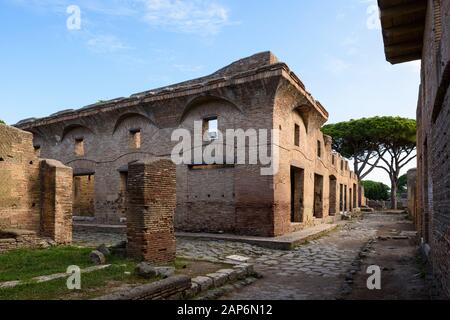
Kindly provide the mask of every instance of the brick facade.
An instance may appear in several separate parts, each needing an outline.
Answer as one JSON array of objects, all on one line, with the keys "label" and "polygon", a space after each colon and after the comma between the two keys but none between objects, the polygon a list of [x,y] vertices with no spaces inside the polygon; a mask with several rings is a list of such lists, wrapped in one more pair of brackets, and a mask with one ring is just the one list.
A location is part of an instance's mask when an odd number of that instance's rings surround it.
[{"label": "brick facade", "polygon": [[[0,182],[0,231],[3,230],[3,244],[14,239],[16,244],[34,242],[30,241],[38,236],[50,238],[61,244],[71,243],[72,219],[72,169],[56,161],[39,159],[33,146],[33,134],[0,123]],[[6,238],[6,234],[16,234],[13,238]],[[18,246],[13,244],[12,249]]]},{"label": "brick facade", "polygon": [[129,166],[128,187],[127,236],[128,240],[127,249],[127,254],[131,257],[157,264],[171,263],[175,260],[176,250],[176,243],[174,231],[174,216],[176,205],[176,166],[169,160],[160,160],[151,162],[137,162]]},{"label": "brick facade", "polygon": [[[117,223],[125,217],[126,193],[124,182],[130,163],[137,161],[151,161],[161,158],[168,158],[177,142],[170,141],[173,130],[181,128],[193,131],[195,122],[217,116],[219,130],[223,132],[228,129],[255,129],[280,130],[280,170],[276,176],[261,176],[260,169],[265,166],[236,164],[231,166],[177,167],[177,205],[175,217],[175,227],[179,230],[197,232],[230,233],[261,236],[276,236],[337,218],[331,214],[357,209],[352,198],[358,199],[358,194],[350,192],[358,185],[356,177],[348,168],[347,160],[331,152],[331,141],[321,133],[320,128],[328,119],[327,111],[306,90],[303,84],[289,68],[268,51],[238,61],[209,76],[163,88],[153,90],[75,110],[67,110],[43,119],[28,119],[16,125],[35,134],[35,145],[39,145],[43,156],[60,160],[66,165],[72,167],[76,176],[92,176],[94,180],[94,199],[95,217],[98,223]],[[297,201],[301,200],[302,218],[293,224],[290,173],[292,168],[304,170],[302,197],[298,196]],[[314,174],[323,176],[321,208],[322,215],[314,218]],[[299,126],[300,145],[295,147],[295,125]],[[329,209],[329,197],[337,199]],[[318,142],[321,147],[321,156],[317,155]],[[78,149],[81,142],[83,146],[83,153]],[[335,190],[330,190],[330,180]],[[268,153],[272,151],[269,144]]]},{"label": "brick facade", "polygon": [[422,63],[421,88],[418,106],[418,150],[419,158],[418,167],[419,205],[421,223],[420,228],[423,238],[431,247],[431,256],[434,271],[446,294],[450,297],[450,203],[449,199],[450,187],[450,171],[448,167],[448,160],[450,156],[450,137],[449,133],[450,121],[450,3],[446,1],[429,0],[428,5]]},{"label": "brick facade", "polygon": [[[421,79],[417,111],[417,122],[418,126],[417,139],[418,166],[417,171],[417,211],[415,215],[415,221],[418,230],[424,242],[431,248],[430,257],[436,277],[441,284],[444,294],[450,296],[450,175],[449,165],[450,149],[450,92],[449,88],[450,82],[450,1],[444,0],[426,0],[427,8],[423,18],[416,19],[416,30],[424,29],[422,46],[417,46],[421,51],[422,60]],[[399,15],[399,20],[404,19],[404,23],[411,25],[411,21]],[[379,0],[379,4],[383,2],[392,2],[391,5],[398,5],[398,2]],[[398,62],[413,60],[407,57],[402,60],[401,56]],[[390,34],[384,31],[384,35]]]}]

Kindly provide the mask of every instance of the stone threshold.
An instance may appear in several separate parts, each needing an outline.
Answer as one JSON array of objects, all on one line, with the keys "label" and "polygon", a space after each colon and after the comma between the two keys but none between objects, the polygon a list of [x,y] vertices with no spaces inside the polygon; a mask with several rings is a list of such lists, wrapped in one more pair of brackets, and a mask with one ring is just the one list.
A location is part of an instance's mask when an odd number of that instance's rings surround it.
[{"label": "stone threshold", "polygon": [[[205,240],[213,240],[237,242],[246,243],[266,248],[280,250],[291,250],[310,241],[321,237],[336,229],[340,223],[326,224],[321,224],[281,236],[277,237],[267,237],[245,236],[226,234],[195,233],[183,232],[176,232],[175,236],[179,238]],[[74,224],[74,231],[84,231],[104,233],[111,233],[126,234],[126,226],[122,225],[83,224]]]},{"label": "stone threshold", "polygon": [[215,240],[245,243],[271,249],[282,250],[291,250],[310,241],[317,239],[331,232],[337,228],[339,224],[322,224],[299,231],[277,237],[265,237],[243,236],[227,234],[216,234],[198,233],[176,232],[176,237],[179,238],[195,239],[200,240]]},{"label": "stone threshold", "polygon": [[[53,280],[65,278],[70,276],[70,274],[66,273],[56,273],[58,274],[54,274],[45,276],[41,276],[30,279],[32,280],[24,281],[11,281],[0,283],[0,289],[11,288],[21,285],[29,284],[30,282],[33,283],[41,283],[48,282]],[[81,273],[89,273],[105,269],[110,267],[112,265],[101,265],[99,266],[95,266],[86,268],[81,270]]]}]

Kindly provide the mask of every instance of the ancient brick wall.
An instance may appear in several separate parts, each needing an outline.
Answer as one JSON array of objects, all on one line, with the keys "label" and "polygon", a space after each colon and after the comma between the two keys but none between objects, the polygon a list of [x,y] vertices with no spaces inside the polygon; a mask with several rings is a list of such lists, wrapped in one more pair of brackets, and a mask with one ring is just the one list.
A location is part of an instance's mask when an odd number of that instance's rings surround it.
[{"label": "ancient brick wall", "polygon": [[158,264],[169,263],[175,261],[176,249],[176,245],[174,231],[174,216],[176,205],[176,167],[171,160],[159,160],[152,162],[138,162],[129,166],[128,191],[127,232],[128,243],[127,246],[127,253],[130,257]]},{"label": "ancient brick wall", "polygon": [[26,243],[35,243],[36,236],[47,237],[64,244],[71,242],[72,226],[72,169],[55,161],[38,159],[33,148],[32,134],[12,127],[0,124],[0,182],[0,230],[7,230],[6,234],[19,234],[17,238],[2,239],[4,243],[11,241],[10,249],[20,246],[31,246]]},{"label": "ancient brick wall", "polygon": [[39,167],[39,160],[35,154],[32,142],[33,136],[29,133],[6,125],[0,124],[0,225],[0,229],[25,229],[35,231],[39,231],[40,219],[40,190]]},{"label": "ancient brick wall", "polygon": [[450,1],[428,1],[428,6],[422,62],[421,81],[417,114],[418,120],[418,190],[420,197],[418,197],[418,218],[421,222],[418,227],[424,240],[431,246],[431,257],[435,273],[440,282],[445,293],[450,296],[450,203],[448,195],[450,191],[450,172],[448,168],[448,160],[450,156],[450,137],[448,129],[450,125],[450,93],[449,89],[450,77]]},{"label": "ancient brick wall", "polygon": [[54,160],[42,160],[40,172],[41,180],[41,216],[40,235],[54,239],[58,244],[70,244],[72,240],[72,180],[73,174],[72,169],[63,165],[59,162]]}]

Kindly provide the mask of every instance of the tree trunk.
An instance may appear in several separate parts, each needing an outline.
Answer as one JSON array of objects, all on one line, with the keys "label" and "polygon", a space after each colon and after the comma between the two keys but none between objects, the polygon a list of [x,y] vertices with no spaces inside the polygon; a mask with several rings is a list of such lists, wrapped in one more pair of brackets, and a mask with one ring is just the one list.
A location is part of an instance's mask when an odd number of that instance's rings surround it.
[{"label": "tree trunk", "polygon": [[396,210],[397,210],[398,206],[397,201],[397,191],[398,189],[397,184],[395,181],[395,179],[391,179],[391,209]]}]

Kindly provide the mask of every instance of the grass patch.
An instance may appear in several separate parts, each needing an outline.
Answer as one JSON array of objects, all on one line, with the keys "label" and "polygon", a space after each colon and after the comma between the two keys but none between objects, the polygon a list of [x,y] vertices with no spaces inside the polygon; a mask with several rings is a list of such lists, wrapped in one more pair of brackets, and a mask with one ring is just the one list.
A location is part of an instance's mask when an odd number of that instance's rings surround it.
[{"label": "grass patch", "polygon": [[[95,298],[110,293],[112,289],[127,285],[135,285],[152,282],[141,278],[134,275],[133,272],[135,265],[134,261],[119,265],[113,265],[109,268],[81,275],[81,290],[68,290],[66,284],[67,278],[41,283],[30,282],[13,288],[0,289],[0,300],[81,300]],[[125,272],[130,272],[130,275],[125,274]]]},{"label": "grass patch", "polygon": [[[26,281],[38,276],[49,275],[57,273],[62,273],[66,272],[68,266],[76,265],[83,269],[93,265],[89,258],[89,253],[93,250],[90,248],[81,248],[67,246],[63,247],[55,247],[47,249],[34,250],[26,249],[11,251],[0,255],[0,282],[20,280]],[[111,256],[107,260],[107,264],[119,263],[126,260],[122,258]]]},{"label": "grass patch", "polygon": [[[112,264],[109,268],[81,274],[81,290],[74,291],[67,289],[66,278],[40,283],[35,282],[32,278],[39,276],[49,275],[57,273],[65,273],[68,266],[76,265],[83,269],[93,265],[89,259],[89,254],[93,248],[82,248],[66,246],[39,250],[27,249],[11,251],[0,255],[0,282],[19,280],[24,283],[15,287],[0,289],[0,300],[82,300],[94,298],[110,293],[116,289],[126,286],[131,287],[159,280],[159,279],[148,280],[136,276],[134,272],[136,261],[118,256],[111,255],[107,257],[107,264]],[[228,265],[182,259],[176,259],[173,265],[177,274],[184,274],[192,277],[214,272],[222,268],[229,267]]]}]

